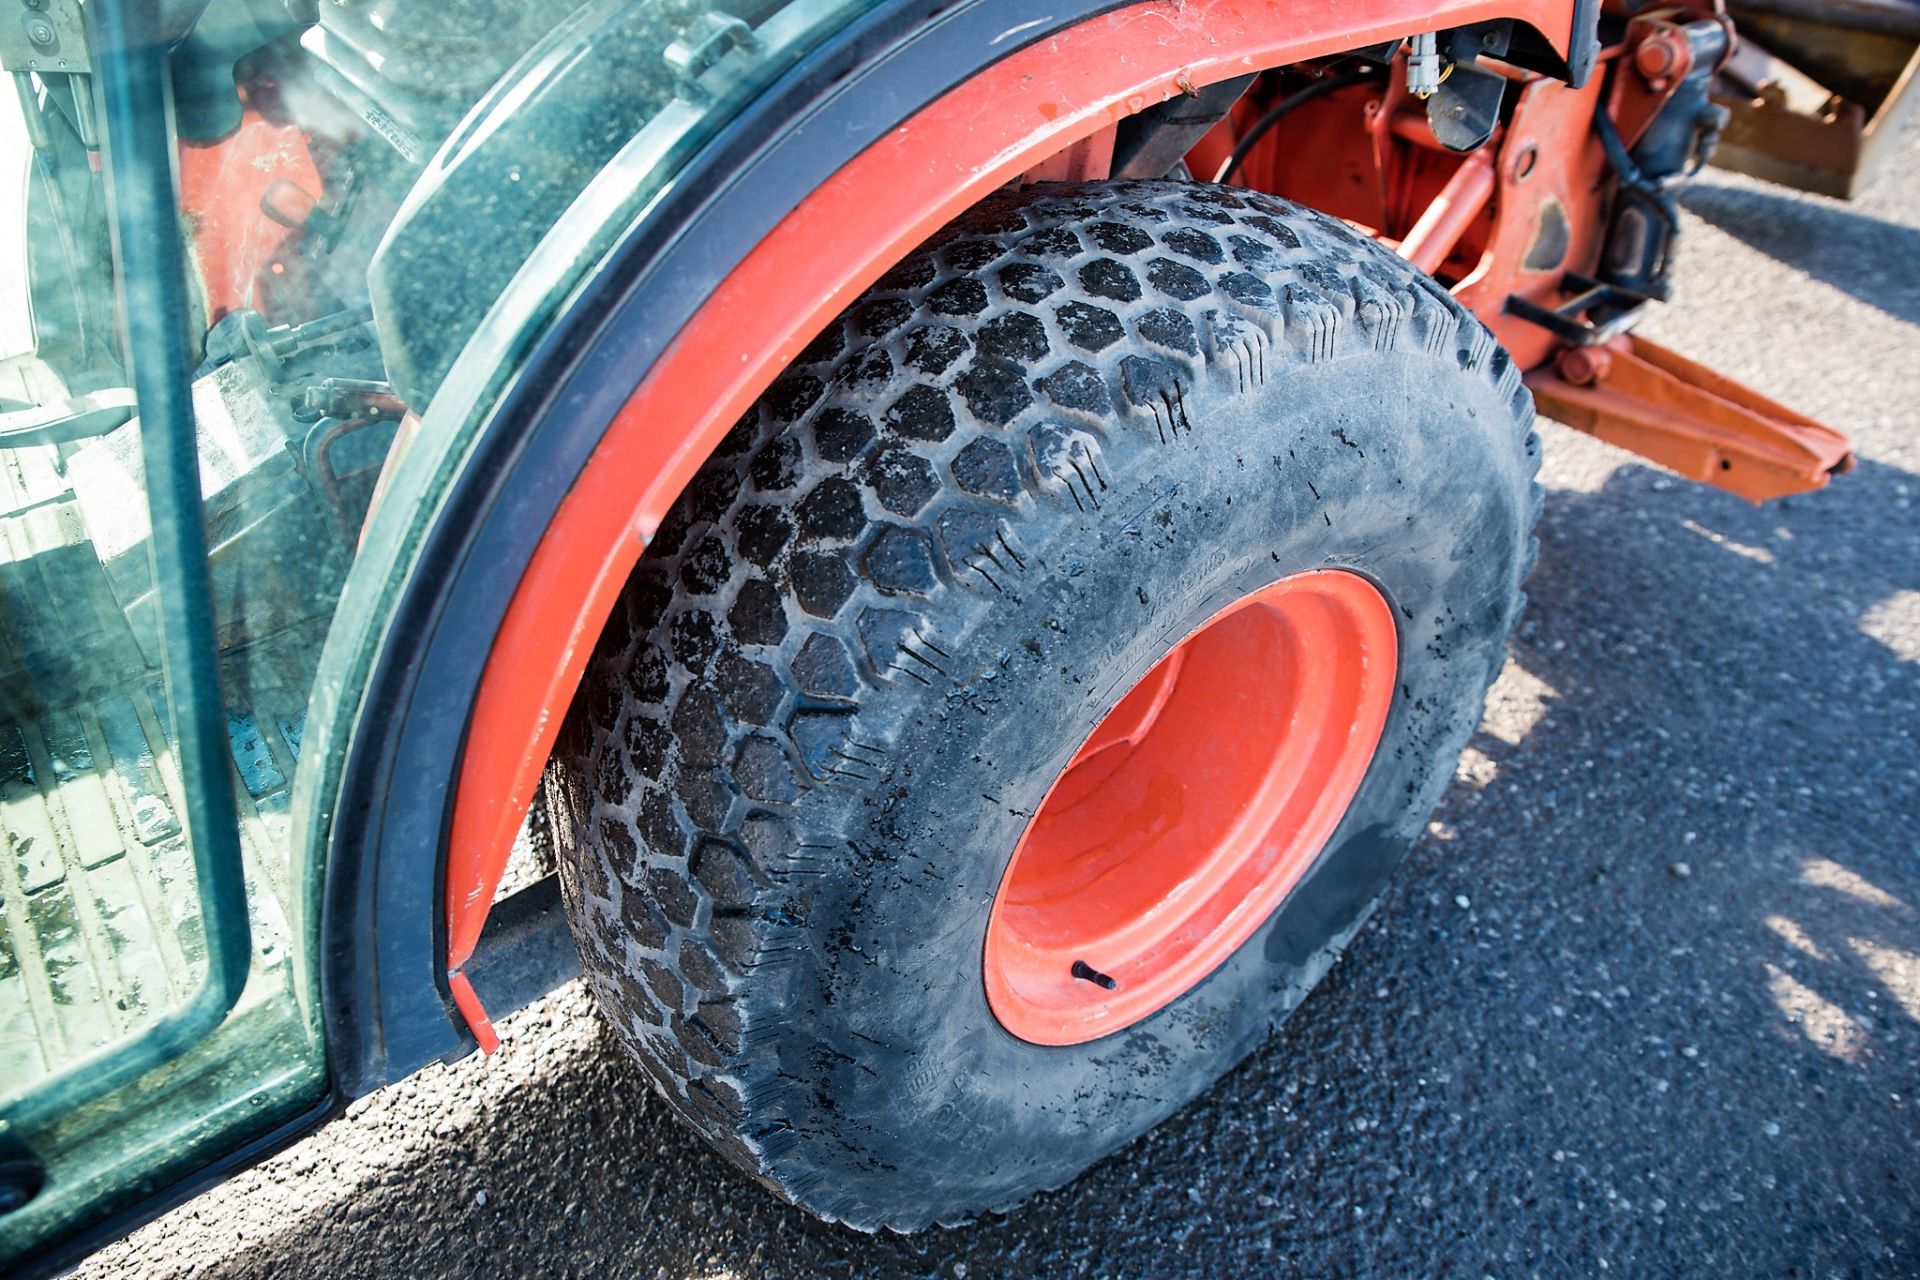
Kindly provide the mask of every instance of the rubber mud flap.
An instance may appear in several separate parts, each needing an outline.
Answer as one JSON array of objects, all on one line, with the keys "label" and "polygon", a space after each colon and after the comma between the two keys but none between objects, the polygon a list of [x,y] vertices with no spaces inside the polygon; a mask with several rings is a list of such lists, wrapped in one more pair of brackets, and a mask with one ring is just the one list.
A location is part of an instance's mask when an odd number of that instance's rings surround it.
[{"label": "rubber mud flap", "polygon": [[[740,422],[665,520],[600,642],[547,775],[569,915],[598,1004],[659,1091],[719,1149],[759,1181],[818,1214],[865,1230],[957,1222],[1061,1183],[1189,1101],[1258,1044],[1330,965],[1427,819],[1479,714],[1520,603],[1538,503],[1531,401],[1505,352],[1431,280],[1340,222],[1280,200],[1206,184],[1126,182],[1029,188],[977,206],[900,264],[828,328]],[[1123,1030],[1071,1047],[1030,1044],[1002,1028],[983,991],[983,941],[994,896],[1030,813],[1105,712],[1173,646],[1221,609],[1290,575],[1325,568],[1360,574],[1386,598],[1398,630],[1397,686],[1373,760],[1320,857],[1267,921],[1204,981]]]}]

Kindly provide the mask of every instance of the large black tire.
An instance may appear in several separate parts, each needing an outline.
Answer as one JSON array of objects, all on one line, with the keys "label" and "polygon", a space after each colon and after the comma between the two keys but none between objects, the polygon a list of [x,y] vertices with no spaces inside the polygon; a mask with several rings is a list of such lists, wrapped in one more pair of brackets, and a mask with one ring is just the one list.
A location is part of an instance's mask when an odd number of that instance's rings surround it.
[{"label": "large black tire", "polygon": [[[817,1214],[868,1230],[958,1221],[1063,1182],[1190,1100],[1251,1049],[1303,998],[1362,920],[1424,821],[1476,721],[1518,608],[1535,509],[1532,405],[1510,360],[1483,328],[1419,271],[1333,219],[1271,198],[1193,183],[1116,183],[1030,189],[969,212],[849,308],[741,422],[666,522],[622,598],[573,709],[547,777],[572,924],[599,1006],[670,1103],[742,1169]],[[1248,943],[1188,994],[1128,1029],[1073,1048],[1040,1048],[1002,1030],[982,993],[982,947],[990,902],[1028,815],[1113,696],[1221,605],[1290,573],[1331,565],[1361,572],[1385,593],[1400,623],[1400,685],[1373,765],[1315,866]]]}]

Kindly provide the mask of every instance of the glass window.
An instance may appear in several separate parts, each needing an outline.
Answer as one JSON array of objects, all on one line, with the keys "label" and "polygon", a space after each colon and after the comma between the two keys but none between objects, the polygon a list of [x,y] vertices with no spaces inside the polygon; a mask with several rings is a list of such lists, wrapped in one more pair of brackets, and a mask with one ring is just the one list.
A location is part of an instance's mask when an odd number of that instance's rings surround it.
[{"label": "glass window", "polygon": [[[311,930],[322,849],[292,847],[296,793],[324,771],[301,767],[314,674],[370,516],[405,467],[444,469],[485,412],[443,425],[428,410],[463,347],[537,246],[568,265],[548,282],[556,306],[691,156],[750,97],[866,4],[606,0],[569,7],[482,0],[93,0],[94,26],[76,0],[35,0],[0,42],[13,93],[0,102],[0,834],[0,1158],[44,1169],[45,1187],[0,1218],[0,1263],[316,1105],[325,1089]],[[155,451],[181,441],[151,391],[168,358],[149,307],[156,296],[176,302],[191,411],[177,416],[197,462],[198,493],[177,504],[192,467],[157,469]],[[164,178],[170,156],[177,217],[159,220],[173,251],[126,253],[134,178]],[[120,57],[163,68],[140,112],[171,127],[145,151],[104,87]],[[247,946],[237,1002],[183,1039],[176,1031],[232,938]],[[207,883],[208,849],[230,849],[245,886]],[[131,53],[114,45],[114,13],[145,33]],[[425,521],[436,489],[417,479],[403,487]],[[137,1063],[137,1090],[112,1073]]]}]

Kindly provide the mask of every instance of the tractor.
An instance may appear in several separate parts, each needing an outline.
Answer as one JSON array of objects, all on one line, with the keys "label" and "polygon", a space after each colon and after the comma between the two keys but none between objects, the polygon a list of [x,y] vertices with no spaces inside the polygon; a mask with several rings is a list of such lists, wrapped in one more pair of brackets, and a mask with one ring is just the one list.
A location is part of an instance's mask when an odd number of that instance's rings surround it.
[{"label": "tractor", "polygon": [[498,1048],[496,1020],[582,973],[634,1073],[743,1174],[819,1217],[865,1232],[961,1223],[1061,1184],[1191,1101],[1269,1035],[1337,959],[1426,823],[1501,667],[1536,546],[1538,411],[1754,502],[1819,488],[1851,465],[1845,437],[1633,332],[1669,296],[1678,186],[1713,158],[1845,195],[1908,95],[1920,29],[1908,0],[1069,0],[1046,8],[1001,0],[0,0],[0,57],[17,93],[0,115],[6,345],[0,387],[0,1267],[50,1273],[426,1065]]}]

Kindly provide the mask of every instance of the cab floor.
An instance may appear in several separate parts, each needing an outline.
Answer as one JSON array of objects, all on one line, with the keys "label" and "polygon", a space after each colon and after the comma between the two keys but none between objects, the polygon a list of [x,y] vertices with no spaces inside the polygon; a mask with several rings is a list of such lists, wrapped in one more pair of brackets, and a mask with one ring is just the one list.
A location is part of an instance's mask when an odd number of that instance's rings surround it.
[{"label": "cab floor", "polygon": [[[162,673],[145,660],[89,540],[53,445],[0,452],[0,839],[0,1103],[63,1066],[140,1028],[190,996],[205,969],[205,940]],[[324,619],[222,653],[233,781],[247,871],[255,961],[273,967],[289,947],[288,808],[315,651],[324,635]]]}]

